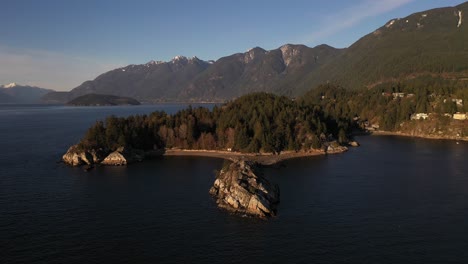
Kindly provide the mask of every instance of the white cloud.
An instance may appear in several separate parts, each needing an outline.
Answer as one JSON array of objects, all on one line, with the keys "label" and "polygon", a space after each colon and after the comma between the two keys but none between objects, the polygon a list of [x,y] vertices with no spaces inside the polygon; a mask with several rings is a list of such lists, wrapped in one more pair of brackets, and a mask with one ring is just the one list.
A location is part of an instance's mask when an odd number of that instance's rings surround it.
[{"label": "white cloud", "polygon": [[31,49],[21,49],[0,45],[0,85],[2,84],[14,82],[25,85],[31,85],[63,91],[69,90],[79,85],[83,82],[87,80],[93,79],[103,72],[122,66],[122,63],[104,63],[88,58],[67,55],[62,53]]},{"label": "white cloud", "polygon": [[349,8],[337,11],[336,13],[328,14],[325,18],[320,21],[320,28],[311,34],[309,36],[306,41],[308,43],[323,39],[356,25],[365,19],[378,16],[386,13],[405,5],[415,1],[416,0],[363,0]]}]

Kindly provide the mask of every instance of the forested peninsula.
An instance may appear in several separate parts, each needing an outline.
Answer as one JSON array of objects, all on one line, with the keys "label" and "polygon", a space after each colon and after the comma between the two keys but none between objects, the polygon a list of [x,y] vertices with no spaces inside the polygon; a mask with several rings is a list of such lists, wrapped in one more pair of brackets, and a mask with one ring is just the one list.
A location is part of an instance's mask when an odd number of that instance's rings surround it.
[{"label": "forested peninsula", "polygon": [[126,118],[111,116],[104,121],[97,121],[77,144],[71,147],[63,157],[65,163],[75,166],[89,164],[121,165],[159,155],[198,155],[217,156],[230,159],[238,157],[268,164],[287,158],[303,156],[342,152],[347,150],[348,136],[351,129],[349,121],[335,119],[325,113],[320,106],[307,103],[303,100],[298,100],[266,93],[256,93],[244,96],[220,106],[216,106],[211,110],[202,107],[198,108],[189,107],[172,115],[160,111],[145,115],[130,116]]}]

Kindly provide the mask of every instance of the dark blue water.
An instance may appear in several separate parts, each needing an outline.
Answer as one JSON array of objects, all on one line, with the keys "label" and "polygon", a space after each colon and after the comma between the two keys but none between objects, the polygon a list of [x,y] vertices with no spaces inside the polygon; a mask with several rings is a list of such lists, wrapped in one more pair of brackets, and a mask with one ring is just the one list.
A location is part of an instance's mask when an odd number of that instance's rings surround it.
[{"label": "dark blue water", "polygon": [[426,140],[391,137],[358,137],[362,146],[340,155],[298,159],[285,162],[282,168],[264,168],[264,173],[281,187],[281,201],[278,217],[267,221],[229,215],[219,210],[208,194],[208,190],[214,179],[214,170],[219,169],[223,160],[195,157],[168,157],[124,167],[100,167],[89,172],[56,163],[68,146],[78,141],[88,126],[110,114],[122,116],[164,109],[173,112],[185,106],[179,105],[88,108],[50,106],[0,106],[0,263],[468,263],[468,144],[463,142]]}]

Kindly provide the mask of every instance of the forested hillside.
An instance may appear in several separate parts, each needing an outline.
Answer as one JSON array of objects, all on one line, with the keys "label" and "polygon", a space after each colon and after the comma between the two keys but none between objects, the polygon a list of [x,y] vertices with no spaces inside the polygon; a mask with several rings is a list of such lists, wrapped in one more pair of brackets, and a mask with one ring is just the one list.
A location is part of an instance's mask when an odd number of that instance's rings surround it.
[{"label": "forested hillside", "polygon": [[345,52],[332,61],[323,66],[320,71],[311,72],[306,81],[307,90],[323,83],[331,82],[349,89],[359,89],[365,87],[372,87],[381,83],[395,83],[419,76],[431,75],[446,79],[457,79],[467,81],[468,71],[468,23],[465,18],[468,14],[468,2],[455,7],[439,8],[416,13],[403,18],[394,18],[380,28],[362,38],[349,47]]},{"label": "forested hillside", "polygon": [[349,90],[339,86],[333,85],[322,85],[317,88],[310,91],[300,99],[303,104],[321,105],[326,116],[337,120],[341,119],[343,122],[366,121],[372,124],[378,124],[380,129],[391,131],[400,129],[403,123],[407,123],[411,120],[411,116],[418,113],[433,114],[434,117],[443,117],[448,119],[452,119],[452,115],[457,112],[468,112],[468,83],[460,80],[447,80],[440,78],[433,78],[426,76],[395,84],[382,84],[376,87],[368,89]]}]

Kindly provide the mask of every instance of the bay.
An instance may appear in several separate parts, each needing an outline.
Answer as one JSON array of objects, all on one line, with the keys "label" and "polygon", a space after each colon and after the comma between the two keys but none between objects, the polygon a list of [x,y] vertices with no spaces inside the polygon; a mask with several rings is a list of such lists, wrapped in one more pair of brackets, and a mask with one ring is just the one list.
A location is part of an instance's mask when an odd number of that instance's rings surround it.
[{"label": "bay", "polygon": [[91,124],[110,115],[125,116],[163,110],[172,113],[188,105],[167,104],[126,107],[106,107],[22,106],[0,105],[0,263],[299,263],[466,263],[468,259],[468,173],[468,146],[467,142],[443,141],[393,137],[359,137],[360,147],[343,154],[288,160],[279,167],[262,169],[266,176],[281,187],[281,198],[278,216],[267,221],[230,215],[218,209],[208,193],[217,169],[224,163],[220,159],[195,157],[167,157],[123,167],[99,167],[89,172],[69,167],[57,162],[69,146],[77,142]]}]

